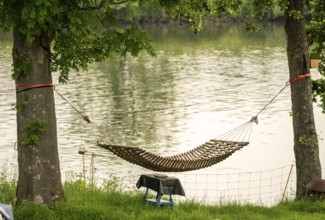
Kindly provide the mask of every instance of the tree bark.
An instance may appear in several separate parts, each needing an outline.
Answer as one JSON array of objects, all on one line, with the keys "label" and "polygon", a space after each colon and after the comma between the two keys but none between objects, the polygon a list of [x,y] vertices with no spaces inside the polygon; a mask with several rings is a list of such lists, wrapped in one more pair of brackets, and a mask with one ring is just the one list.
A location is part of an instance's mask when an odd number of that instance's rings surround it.
[{"label": "tree bark", "polygon": [[[25,200],[33,201],[45,204],[51,204],[59,200],[65,199],[61,180],[58,151],[55,107],[53,89],[52,87],[42,87],[30,89],[25,89],[20,85],[31,85],[48,83],[52,83],[52,78],[50,68],[50,41],[47,33],[43,33],[29,42],[16,26],[13,32],[14,43],[12,52],[14,69],[14,73],[20,72],[16,79],[16,97],[17,119],[18,168],[19,174],[17,188],[17,203],[19,204]],[[46,129],[36,128],[41,125],[45,125]],[[40,140],[31,138],[38,136]]]},{"label": "tree bark", "polygon": [[[293,119],[294,145],[294,149],[296,164],[297,183],[296,188],[296,198],[301,198],[305,196],[306,189],[305,186],[310,180],[321,178],[321,167],[319,157],[319,150],[317,134],[314,120],[312,94],[312,85],[310,77],[306,77],[298,80],[297,82],[291,84],[292,115]],[[285,27],[287,42],[287,53],[290,75],[290,79],[295,79],[299,74],[303,74],[304,65],[303,56],[306,55],[307,65],[307,73],[309,73],[309,52],[306,36],[304,13],[304,0],[297,0],[293,1],[289,1],[288,7],[285,11]],[[300,12],[301,18],[295,18],[289,14],[296,11]]]}]

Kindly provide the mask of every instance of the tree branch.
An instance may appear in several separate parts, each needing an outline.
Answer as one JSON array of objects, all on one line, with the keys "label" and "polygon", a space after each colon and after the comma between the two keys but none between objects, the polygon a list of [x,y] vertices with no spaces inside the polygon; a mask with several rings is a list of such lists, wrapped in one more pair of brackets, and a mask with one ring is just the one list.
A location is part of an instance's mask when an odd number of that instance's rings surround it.
[{"label": "tree branch", "polygon": [[95,6],[80,7],[79,9],[82,10],[98,10],[104,7],[105,5],[104,0],[101,0],[101,1],[98,6],[95,2],[94,4]]},{"label": "tree branch", "polygon": [[128,0],[120,0],[122,1],[114,2],[112,3],[114,4],[122,4],[128,2]]},{"label": "tree branch", "polygon": [[109,29],[109,25],[107,25],[98,15],[97,17],[98,19],[103,28],[108,29]]}]

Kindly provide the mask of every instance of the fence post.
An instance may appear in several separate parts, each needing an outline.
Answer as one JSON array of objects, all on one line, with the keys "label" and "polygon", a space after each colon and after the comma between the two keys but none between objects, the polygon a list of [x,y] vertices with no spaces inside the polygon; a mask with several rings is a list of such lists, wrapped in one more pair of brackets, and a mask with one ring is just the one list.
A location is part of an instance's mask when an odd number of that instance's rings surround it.
[{"label": "fence post", "polygon": [[292,164],[290,169],[288,177],[286,183],[284,191],[282,196],[281,201],[282,202],[284,198],[288,185],[288,181],[289,182],[292,171],[294,164]]}]

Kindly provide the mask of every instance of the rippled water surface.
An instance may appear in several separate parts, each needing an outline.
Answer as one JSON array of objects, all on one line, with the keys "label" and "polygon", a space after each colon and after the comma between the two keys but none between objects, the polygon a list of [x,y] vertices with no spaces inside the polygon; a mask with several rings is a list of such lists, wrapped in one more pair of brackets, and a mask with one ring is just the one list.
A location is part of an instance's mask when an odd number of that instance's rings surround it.
[{"label": "rippled water surface", "polygon": [[[285,48],[285,36],[282,26],[268,25],[259,33],[254,34],[245,32],[242,26],[209,27],[201,33],[195,35],[186,27],[155,27],[148,30],[153,39],[157,54],[155,58],[143,53],[137,58],[127,57],[92,65],[88,72],[72,72],[67,85],[56,85],[56,89],[77,108],[92,120],[92,126],[85,123],[67,103],[56,94],[56,109],[58,128],[59,150],[63,175],[70,171],[81,172],[81,157],[78,153],[79,146],[84,146],[88,152],[85,156],[87,172],[90,168],[91,152],[96,155],[94,164],[97,178],[106,178],[111,174],[115,175],[138,174],[151,171],[132,165],[96,146],[97,141],[137,146],[162,155],[170,155],[188,150],[247,121],[263,107],[285,84],[288,79],[288,71]],[[194,172],[200,173],[241,172],[272,169],[290,164],[294,161],[291,115],[290,88],[288,88],[259,116],[259,124],[253,127],[249,145],[226,160],[212,167]],[[1,163],[16,163],[17,153],[14,149],[16,139],[15,96],[15,87],[11,75],[11,42],[3,35],[0,42],[0,157]],[[325,166],[324,144],[325,117],[316,106],[315,115],[320,144],[322,166]],[[317,70],[312,69],[313,77],[317,77]],[[58,82],[56,73],[53,81]]]}]

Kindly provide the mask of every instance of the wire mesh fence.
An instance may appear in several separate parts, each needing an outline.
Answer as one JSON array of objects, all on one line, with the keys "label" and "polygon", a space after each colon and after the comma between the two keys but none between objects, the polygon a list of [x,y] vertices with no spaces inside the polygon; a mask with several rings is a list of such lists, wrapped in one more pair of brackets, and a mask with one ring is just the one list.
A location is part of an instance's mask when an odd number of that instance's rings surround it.
[{"label": "wire mesh fence", "polygon": [[[295,164],[289,164],[285,166],[273,169],[248,172],[236,172],[226,173],[223,171],[213,173],[208,171],[202,170],[198,172],[194,171],[181,173],[168,173],[167,176],[177,177],[181,182],[187,197],[175,196],[174,201],[190,201],[192,200],[200,203],[217,205],[220,204],[232,203],[247,204],[253,204],[265,206],[273,206],[284,200],[292,200],[295,198],[296,188],[296,169]],[[147,171],[135,169],[122,177],[118,178],[119,182],[123,184],[123,189],[127,191],[132,191],[137,190],[135,184],[141,174],[150,173]],[[322,169],[323,177],[325,179],[325,169]],[[156,192],[152,191],[151,194],[155,195]],[[141,192],[146,189],[140,189]]]},{"label": "wire mesh fence", "polygon": [[242,203],[247,203],[265,205],[275,205],[283,199],[290,199],[294,198],[295,188],[295,165],[288,165],[276,169],[254,172],[233,173],[227,174],[184,174],[178,175],[186,192],[186,200],[194,200],[200,202],[211,204],[227,203],[231,202]]}]

